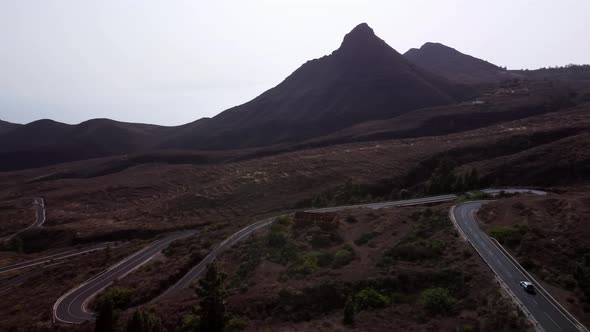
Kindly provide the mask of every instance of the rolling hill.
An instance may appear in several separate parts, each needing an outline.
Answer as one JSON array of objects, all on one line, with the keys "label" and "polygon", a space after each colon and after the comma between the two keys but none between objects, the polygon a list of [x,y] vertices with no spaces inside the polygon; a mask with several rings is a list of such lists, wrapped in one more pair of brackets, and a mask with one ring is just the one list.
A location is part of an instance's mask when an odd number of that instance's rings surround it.
[{"label": "rolling hill", "polygon": [[94,119],[75,125],[71,125],[49,120],[39,120],[13,129],[0,134],[0,157],[3,161],[0,167],[0,171],[37,167],[59,163],[142,151],[154,145],[156,140],[161,139],[171,128],[153,125],[118,122],[106,119]]},{"label": "rolling hill", "polygon": [[510,73],[503,69],[491,63],[460,52],[455,49],[439,43],[428,42],[418,49],[414,48],[407,51],[404,56],[407,60],[425,69],[439,74],[452,81],[469,84],[473,84],[497,82],[517,77],[517,75]]},{"label": "rolling hill", "polygon": [[17,124],[1,120],[0,121],[0,135],[18,127],[22,125],[18,124]]}]

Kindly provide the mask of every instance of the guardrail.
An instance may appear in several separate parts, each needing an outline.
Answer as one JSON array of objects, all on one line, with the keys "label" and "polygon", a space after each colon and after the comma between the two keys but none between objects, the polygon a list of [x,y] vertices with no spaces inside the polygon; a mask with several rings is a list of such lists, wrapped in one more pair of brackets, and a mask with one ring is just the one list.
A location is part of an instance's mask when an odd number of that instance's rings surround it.
[{"label": "guardrail", "polygon": [[469,203],[461,203],[463,204],[453,205],[449,211],[449,215],[452,222],[454,226],[459,232],[465,241],[469,243],[473,247],[477,253],[482,259],[490,268],[495,274],[495,278],[508,295],[513,301],[521,310],[528,318],[533,324],[536,331],[543,332],[545,331],[534,317],[524,305],[518,298],[502,280],[497,275],[492,266],[482,254],[479,250],[467,237],[457,222],[454,215],[455,208],[460,205],[467,204]]},{"label": "guardrail", "polygon": [[541,285],[541,283],[536,280],[509,252],[493,237],[489,236],[489,237],[497,248],[509,259],[513,265],[525,275],[529,278],[529,281],[533,282],[535,285],[548,300],[569,320],[572,324],[577,326],[580,331],[586,332],[590,331],[581,323],[566,309]]}]

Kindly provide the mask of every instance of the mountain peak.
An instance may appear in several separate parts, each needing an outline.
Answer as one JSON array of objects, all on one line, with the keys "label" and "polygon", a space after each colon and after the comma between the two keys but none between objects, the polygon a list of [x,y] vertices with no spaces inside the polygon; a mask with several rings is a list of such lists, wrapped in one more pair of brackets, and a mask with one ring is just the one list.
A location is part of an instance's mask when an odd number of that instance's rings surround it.
[{"label": "mountain peak", "polygon": [[369,41],[377,39],[380,40],[375,34],[372,28],[371,29],[367,23],[361,23],[354,28],[347,34],[345,36],[342,43],[340,48],[356,47],[365,44]]},{"label": "mountain peak", "polygon": [[339,54],[347,58],[356,58],[358,57],[365,58],[380,54],[385,50],[387,54],[392,49],[383,40],[376,36],[372,28],[366,23],[361,23],[354,28],[347,34],[346,34],[340,47],[332,54]]},{"label": "mountain peak", "polygon": [[348,33],[347,36],[373,36],[375,35],[373,29],[366,23],[363,23],[359,24]]}]

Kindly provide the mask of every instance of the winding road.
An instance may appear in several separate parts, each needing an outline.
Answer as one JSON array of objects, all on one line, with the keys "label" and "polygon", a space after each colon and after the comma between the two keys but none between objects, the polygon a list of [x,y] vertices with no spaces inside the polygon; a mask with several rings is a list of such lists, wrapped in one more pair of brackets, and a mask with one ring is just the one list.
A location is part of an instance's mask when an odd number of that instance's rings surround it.
[{"label": "winding road", "polygon": [[[203,272],[207,265],[215,259],[220,254],[231,247],[232,245],[245,238],[257,230],[271,224],[279,216],[270,218],[257,222],[246,227],[235,233],[215,247],[210,254],[191,270],[174,285],[164,292],[159,298],[170,295],[189,287],[193,281]],[[419,205],[456,200],[460,196],[453,194],[443,195],[419,198],[384,202],[321,208],[306,210],[306,212],[313,212],[318,213],[339,211],[348,209],[361,208],[379,209],[383,208]],[[487,189],[482,191],[490,195],[499,194],[502,192],[511,194],[520,193],[530,193],[544,195],[544,192],[527,189]]]},{"label": "winding road", "polygon": [[[475,220],[474,214],[484,201],[473,201],[453,206],[451,210],[451,218],[463,237],[471,243],[492,270],[503,287],[528,315],[537,330],[551,331],[589,331],[563,308],[497,243],[480,230]],[[81,323],[94,318],[94,314],[86,309],[86,305],[93,296],[111,284],[114,280],[123,276],[147,261],[174,240],[194,234],[196,232],[186,232],[171,235],[154,243],[122,261],[109,269],[63,295],[54,305],[54,321],[69,323]],[[155,300],[170,296],[191,286],[192,282],[202,274],[208,264],[226,250],[236,243],[275,221],[279,216],[259,221],[244,228],[235,233],[216,246],[209,254],[178,281]],[[390,207],[418,205],[456,200],[458,195],[441,195],[431,197],[375,203],[324,208],[307,210],[306,212],[329,212],[355,208],[365,208],[378,209]],[[487,189],[482,192],[493,195],[501,193],[530,193],[544,196],[545,192],[526,189]],[[534,283],[538,291],[537,295],[528,294],[521,289],[518,282],[522,280],[528,280]]]},{"label": "winding road", "polygon": [[39,198],[34,198],[34,203],[36,211],[36,219],[34,223],[27,227],[13,234],[0,238],[0,242],[8,240],[21,233],[29,229],[42,226],[46,220],[45,206],[43,198],[37,197]]},{"label": "winding road", "polygon": [[173,241],[193,235],[197,231],[185,231],[171,234],[161,239],[156,241],[137,252],[114,265],[107,270],[83,283],[65,294],[57,300],[53,307],[53,315],[54,321],[73,324],[78,324],[95,318],[95,314],[87,309],[86,306],[91,299],[101,291],[110,285],[117,279],[122,277],[136,269],[150,260],[151,258],[164,249]]},{"label": "winding road", "polygon": [[[527,272],[508,256],[507,252],[501,249],[500,245],[488,237],[479,227],[475,219],[475,213],[484,202],[480,201],[473,201],[454,206],[451,214],[455,224],[463,235],[473,246],[482,258],[502,282],[503,286],[528,313],[534,323],[539,325],[545,331],[579,331],[584,328],[548,294],[538,282],[530,277]],[[519,282],[524,280],[531,281],[537,290],[535,294],[530,294],[520,287]]]},{"label": "winding road", "polygon": [[40,265],[47,263],[51,263],[68,258],[89,253],[96,251],[103,250],[113,245],[109,243],[101,243],[99,244],[92,245],[77,249],[70,250],[66,250],[61,252],[46,256],[41,257],[26,261],[0,267],[0,274]]}]

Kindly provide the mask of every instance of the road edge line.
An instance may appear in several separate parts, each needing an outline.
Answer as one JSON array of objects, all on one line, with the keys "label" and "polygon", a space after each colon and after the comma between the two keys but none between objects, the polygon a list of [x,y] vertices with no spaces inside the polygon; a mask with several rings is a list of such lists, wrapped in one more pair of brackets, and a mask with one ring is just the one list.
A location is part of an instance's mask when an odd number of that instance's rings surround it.
[{"label": "road edge line", "polygon": [[538,288],[542,290],[542,295],[544,296],[558,308],[566,317],[572,324],[576,325],[579,330],[584,332],[588,332],[588,330],[582,323],[577,320],[575,316],[562,306],[541,284],[509,253],[494,237],[488,236],[494,244],[511,263],[537,285]]},{"label": "road edge line", "polygon": [[516,296],[499,276],[482,254],[479,250],[466,236],[459,226],[455,218],[454,213],[456,207],[470,203],[475,202],[473,201],[453,205],[449,211],[450,217],[455,228],[459,231],[466,241],[473,248],[494,274],[494,278],[498,282],[500,286],[509,296],[520,310],[528,316],[529,320],[533,323],[533,327],[538,331],[543,332],[544,330],[538,322],[519,299]]}]

